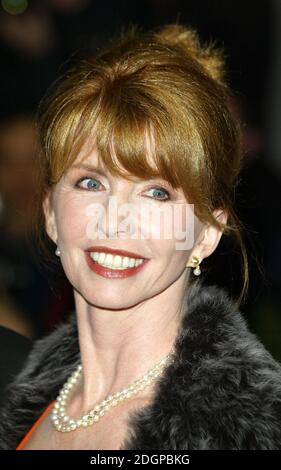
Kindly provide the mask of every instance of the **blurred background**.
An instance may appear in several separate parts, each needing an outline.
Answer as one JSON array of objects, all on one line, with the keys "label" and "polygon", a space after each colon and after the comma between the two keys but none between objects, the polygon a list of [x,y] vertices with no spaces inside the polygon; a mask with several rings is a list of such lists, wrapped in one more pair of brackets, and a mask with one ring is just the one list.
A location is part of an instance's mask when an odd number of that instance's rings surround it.
[{"label": "blurred background", "polygon": [[[281,85],[281,0],[143,0],[139,1],[103,0],[2,0],[0,15],[0,48],[1,54],[0,95],[0,324],[34,340],[48,333],[67,316],[74,306],[72,289],[59,264],[53,269],[39,257],[37,243],[26,236],[30,224],[28,206],[34,195],[35,182],[31,175],[31,168],[36,168],[36,138],[34,118],[39,101],[52,83],[63,71],[68,59],[77,51],[95,50],[126,26],[136,24],[146,29],[175,21],[195,27],[204,42],[213,39],[225,49],[228,72],[228,80],[234,92],[233,111],[240,120],[243,128],[243,169],[239,186],[236,192],[236,210],[246,229],[246,241],[250,265],[250,282],[248,299],[240,306],[251,329],[262,341],[275,358],[281,360],[281,223],[280,213],[281,193]],[[206,282],[222,285],[234,296],[238,296],[242,287],[239,254],[236,247],[222,237],[219,247],[201,266],[207,271]],[[55,246],[50,241],[50,253],[54,253]]]}]

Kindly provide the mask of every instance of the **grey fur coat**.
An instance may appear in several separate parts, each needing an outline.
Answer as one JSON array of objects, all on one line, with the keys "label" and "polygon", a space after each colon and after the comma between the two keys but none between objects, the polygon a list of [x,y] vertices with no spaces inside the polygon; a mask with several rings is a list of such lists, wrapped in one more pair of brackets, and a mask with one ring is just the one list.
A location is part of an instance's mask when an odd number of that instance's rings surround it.
[{"label": "grey fur coat", "polygon": [[[185,310],[176,341],[176,361],[168,366],[156,384],[157,388],[153,403],[131,415],[128,435],[121,449],[149,450],[194,450],[281,449],[281,366],[264,347],[256,336],[250,332],[242,314],[224,289],[214,285],[205,287],[199,278],[189,289],[185,302]],[[75,312],[68,321],[44,338],[36,341],[22,371],[10,386],[0,416],[0,449],[14,449],[47,405],[56,398],[58,391],[80,361]]]}]

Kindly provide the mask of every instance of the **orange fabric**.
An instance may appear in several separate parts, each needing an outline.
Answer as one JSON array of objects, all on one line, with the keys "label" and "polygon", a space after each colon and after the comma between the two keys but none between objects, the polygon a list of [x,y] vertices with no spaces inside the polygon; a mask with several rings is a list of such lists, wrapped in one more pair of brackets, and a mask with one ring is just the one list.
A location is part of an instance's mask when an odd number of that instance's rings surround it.
[{"label": "orange fabric", "polygon": [[48,413],[53,406],[55,402],[54,400],[53,402],[51,402],[40,416],[36,422],[35,422],[31,428],[24,437],[20,443],[17,447],[16,450],[21,450],[32,434],[39,425],[43,419]]}]

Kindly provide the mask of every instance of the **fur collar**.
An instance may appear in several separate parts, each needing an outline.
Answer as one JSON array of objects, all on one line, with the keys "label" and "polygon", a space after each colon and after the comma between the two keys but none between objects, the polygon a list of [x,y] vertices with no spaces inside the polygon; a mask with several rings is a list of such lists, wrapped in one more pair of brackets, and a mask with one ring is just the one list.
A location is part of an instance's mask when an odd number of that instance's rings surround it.
[{"label": "fur collar", "polygon": [[[225,290],[215,285],[205,287],[199,278],[190,286],[185,302],[186,307],[175,344],[176,352],[176,361],[169,365],[158,382],[154,402],[147,407],[131,415],[129,433],[122,449],[150,450],[243,449],[281,449],[281,366],[264,347],[256,336],[250,332],[243,316]],[[36,341],[23,370],[9,387],[0,416],[0,449],[14,449],[50,401],[54,400],[63,384],[80,360],[80,356],[75,313],[73,312],[68,321],[44,338]]]}]

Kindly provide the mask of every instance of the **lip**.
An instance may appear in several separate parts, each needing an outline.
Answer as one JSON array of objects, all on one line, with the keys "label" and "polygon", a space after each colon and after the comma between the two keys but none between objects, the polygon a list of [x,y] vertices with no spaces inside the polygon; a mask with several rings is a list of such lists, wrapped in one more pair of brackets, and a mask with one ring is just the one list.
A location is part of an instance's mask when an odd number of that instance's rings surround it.
[{"label": "lip", "polygon": [[119,255],[124,257],[126,256],[132,258],[140,259],[144,259],[146,260],[148,258],[145,258],[136,253],[131,252],[124,250],[120,250],[107,247],[103,246],[93,246],[88,248],[84,251],[89,252],[94,252],[92,251],[98,252],[102,252],[114,255]]},{"label": "lip", "polygon": [[[90,269],[97,274],[105,278],[126,278],[132,276],[136,274],[144,268],[150,260],[146,258],[143,263],[136,267],[124,269],[125,270],[114,269],[102,266],[93,260],[90,255],[90,251],[99,251],[95,249],[96,250],[86,250],[85,255],[86,261]],[[115,249],[113,253],[116,253]],[[102,251],[104,250],[99,250]],[[120,249],[119,252],[120,254]]]}]

